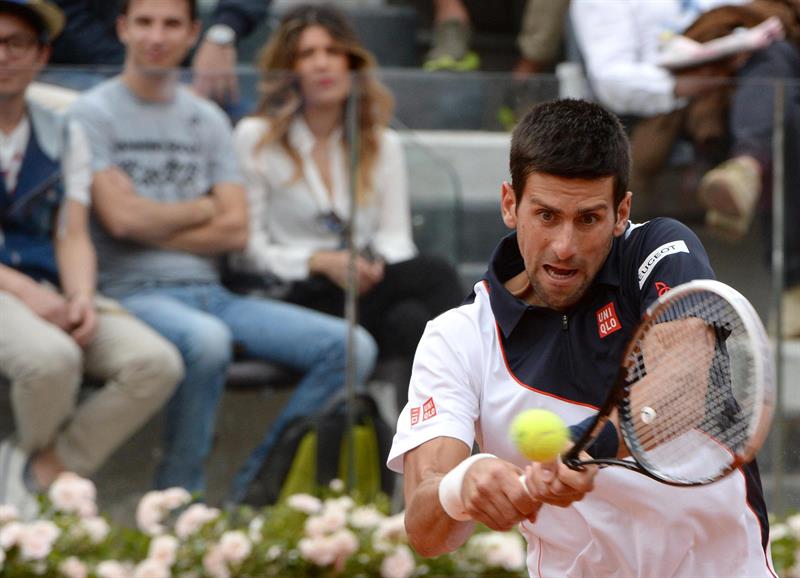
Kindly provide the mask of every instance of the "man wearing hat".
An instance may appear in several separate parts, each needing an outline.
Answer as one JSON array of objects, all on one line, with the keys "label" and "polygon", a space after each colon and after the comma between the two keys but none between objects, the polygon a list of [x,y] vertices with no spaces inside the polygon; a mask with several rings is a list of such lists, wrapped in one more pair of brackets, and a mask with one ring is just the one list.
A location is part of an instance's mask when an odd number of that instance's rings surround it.
[{"label": "man wearing hat", "polygon": [[[11,404],[16,426],[15,436],[0,443],[0,503],[15,504],[24,519],[37,515],[36,493],[44,491],[62,471],[69,470],[87,476],[167,401],[182,376],[182,362],[175,348],[112,301],[95,295],[95,252],[87,230],[90,181],[88,142],[78,126],[25,98],[26,90],[48,60],[51,41],[63,28],[64,18],[60,10],[48,0],[0,0],[0,374],[11,382]],[[77,397],[84,373],[105,384],[78,406]]]}]

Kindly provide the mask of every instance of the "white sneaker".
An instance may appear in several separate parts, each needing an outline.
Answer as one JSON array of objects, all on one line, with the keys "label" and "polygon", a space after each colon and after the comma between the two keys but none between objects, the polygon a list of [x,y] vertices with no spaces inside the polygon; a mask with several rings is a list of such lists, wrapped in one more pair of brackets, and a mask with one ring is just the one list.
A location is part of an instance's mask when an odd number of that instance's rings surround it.
[{"label": "white sneaker", "polygon": [[36,495],[29,490],[25,484],[24,475],[25,466],[29,457],[8,438],[0,443],[0,504],[12,504],[18,509],[20,520],[29,521],[35,519],[39,514],[39,505]]}]

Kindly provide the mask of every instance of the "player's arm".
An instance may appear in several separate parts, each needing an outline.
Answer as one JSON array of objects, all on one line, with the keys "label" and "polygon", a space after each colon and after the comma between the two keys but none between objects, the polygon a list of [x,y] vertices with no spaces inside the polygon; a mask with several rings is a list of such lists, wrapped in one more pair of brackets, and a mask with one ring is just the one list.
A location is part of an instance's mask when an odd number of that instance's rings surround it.
[{"label": "player's arm", "polygon": [[[474,529],[474,521],[478,521],[495,530],[506,531],[522,520],[535,516],[539,504],[532,498],[519,481],[522,470],[509,462],[492,457],[468,463],[464,462],[471,455],[468,446],[455,438],[439,437],[422,444],[404,455],[404,489],[407,506],[405,518],[406,529],[411,546],[422,556],[435,556],[455,550],[465,542]],[[450,475],[465,465],[469,466],[463,473],[463,482],[456,487],[456,501],[460,498],[467,519],[459,522],[444,511],[440,489],[444,475]]]},{"label": "player's arm", "polygon": [[180,250],[202,255],[217,255],[234,251],[242,251],[246,248],[248,239],[248,222],[247,203],[244,189],[241,185],[234,183],[222,183],[215,185],[211,197],[215,201],[216,209],[214,217],[205,224],[178,232],[157,243],[161,247],[169,249]]},{"label": "player's arm", "polygon": [[155,243],[188,228],[194,227],[209,222],[216,212],[215,204],[208,196],[188,201],[174,202],[159,202],[138,195],[129,176],[117,167],[110,167],[94,174],[92,181],[92,201],[94,209],[101,222],[113,237],[145,243]]}]

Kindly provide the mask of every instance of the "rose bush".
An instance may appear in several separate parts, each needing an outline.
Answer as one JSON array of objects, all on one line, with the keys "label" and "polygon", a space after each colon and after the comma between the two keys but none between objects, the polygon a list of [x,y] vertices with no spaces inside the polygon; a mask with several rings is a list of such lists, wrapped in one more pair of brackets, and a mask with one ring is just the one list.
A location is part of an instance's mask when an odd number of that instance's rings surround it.
[{"label": "rose bush", "polygon": [[173,578],[355,577],[410,578],[420,576],[470,576],[525,577],[525,544],[519,533],[478,532],[456,553],[432,559],[420,559],[408,546],[401,514],[390,515],[386,498],[368,505],[344,494],[343,484],[338,480],[316,496],[298,494],[277,505],[258,511],[243,507],[229,512],[194,503],[186,491],[178,489],[145,493],[136,510],[137,529],[113,526],[97,513],[93,484],[70,473],[61,476],[42,500],[42,513],[38,521],[20,522],[13,507],[0,505],[0,575],[10,578],[37,576],[60,578]]}]

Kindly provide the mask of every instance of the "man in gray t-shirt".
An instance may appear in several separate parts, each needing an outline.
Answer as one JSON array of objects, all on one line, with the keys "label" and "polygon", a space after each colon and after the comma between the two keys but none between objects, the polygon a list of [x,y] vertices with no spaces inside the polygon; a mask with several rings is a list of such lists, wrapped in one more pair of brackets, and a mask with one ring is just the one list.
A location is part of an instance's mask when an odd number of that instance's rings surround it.
[{"label": "man in gray t-shirt", "polygon": [[[196,224],[191,218],[185,222],[189,227],[207,222],[215,211],[208,193],[217,185],[229,189],[238,188],[240,180],[232,144],[229,124],[222,111],[210,102],[196,97],[182,86],[175,87],[174,96],[167,101],[149,102],[138,97],[120,76],[103,83],[83,96],[73,108],[73,114],[82,124],[92,145],[92,169],[97,175],[117,168],[128,177],[138,196],[169,204],[174,208],[185,206],[187,214],[196,216]],[[115,210],[102,215],[113,219],[93,228],[100,266],[100,282],[107,294],[116,296],[154,284],[177,282],[212,282],[217,280],[214,259],[210,254],[199,254],[158,244],[159,236],[176,222],[172,214],[156,209],[147,221],[140,223],[154,244],[146,247],[124,231],[136,224],[114,222],[115,215],[121,220],[139,221],[137,214],[122,210],[118,203]],[[246,227],[243,220],[239,223],[231,222],[231,232],[223,241],[228,249],[239,249],[246,240]],[[121,233],[115,230],[115,225],[124,229]],[[165,231],[158,230],[163,221]]]},{"label": "man in gray t-shirt", "polygon": [[[204,490],[203,462],[211,446],[216,410],[235,343],[247,355],[280,363],[304,372],[304,376],[261,447],[267,454],[290,419],[316,412],[344,383],[346,325],[342,320],[281,302],[236,296],[221,286],[213,259],[229,251],[241,251],[247,244],[247,202],[237,171],[229,124],[217,106],[196,96],[178,84],[175,70],[199,35],[195,0],[129,1],[117,28],[127,52],[123,74],[92,89],[77,102],[71,114],[85,129],[92,147],[94,235],[97,244],[100,287],[177,346],[186,365],[186,376],[168,405],[164,457],[157,470],[156,487],[182,486],[192,491]],[[357,381],[364,381],[374,366],[376,347],[368,333],[359,327],[355,341]]]}]

